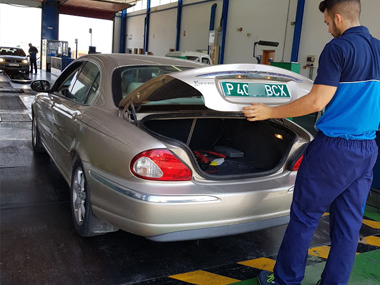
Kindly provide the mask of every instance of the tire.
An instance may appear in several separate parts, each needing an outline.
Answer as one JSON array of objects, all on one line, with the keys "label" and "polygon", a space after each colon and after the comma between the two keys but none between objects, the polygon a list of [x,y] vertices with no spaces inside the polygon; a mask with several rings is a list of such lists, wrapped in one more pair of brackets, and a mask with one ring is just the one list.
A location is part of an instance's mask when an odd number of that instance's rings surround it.
[{"label": "tire", "polygon": [[92,211],[91,201],[90,196],[90,190],[86,178],[83,166],[79,158],[74,162],[72,174],[70,192],[70,201],[73,221],[74,227],[76,231],[80,236],[85,237],[89,237],[94,236],[100,233],[96,233],[92,230],[92,226],[97,219],[94,215]]},{"label": "tire", "polygon": [[37,120],[36,120],[35,116],[33,116],[32,123],[32,143],[33,151],[36,153],[46,153],[46,151],[43,145],[42,144],[40,135],[37,124]]}]

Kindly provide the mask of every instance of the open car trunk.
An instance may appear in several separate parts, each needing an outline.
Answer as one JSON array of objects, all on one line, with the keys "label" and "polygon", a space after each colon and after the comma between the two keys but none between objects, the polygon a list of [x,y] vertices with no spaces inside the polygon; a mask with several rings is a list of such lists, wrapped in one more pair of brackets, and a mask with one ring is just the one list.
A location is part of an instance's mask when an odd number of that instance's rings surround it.
[{"label": "open car trunk", "polygon": [[159,139],[185,148],[194,161],[194,165],[201,175],[214,175],[220,178],[233,175],[256,176],[266,175],[277,171],[282,167],[297,137],[296,133],[284,126],[274,121],[250,122],[240,115],[207,116],[203,115],[177,115],[171,116],[148,116],[141,121],[140,127]]}]

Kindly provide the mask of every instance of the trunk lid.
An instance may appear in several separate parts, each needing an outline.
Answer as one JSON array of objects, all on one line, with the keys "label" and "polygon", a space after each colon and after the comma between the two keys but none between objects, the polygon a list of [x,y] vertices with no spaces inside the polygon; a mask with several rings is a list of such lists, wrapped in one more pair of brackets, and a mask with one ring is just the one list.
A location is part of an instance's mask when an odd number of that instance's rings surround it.
[{"label": "trunk lid", "polygon": [[154,106],[157,112],[161,106],[163,110],[167,110],[167,107],[174,105],[180,109],[184,105],[188,110],[193,106],[195,110],[200,105],[212,110],[226,112],[234,112],[241,111],[242,107],[246,106],[253,102],[258,103],[263,103],[272,106],[276,106],[288,103],[297,99],[307,94],[312,89],[312,81],[304,76],[281,68],[258,64],[225,64],[173,73],[156,77],[136,89],[121,101],[119,106],[122,108],[133,106]]}]

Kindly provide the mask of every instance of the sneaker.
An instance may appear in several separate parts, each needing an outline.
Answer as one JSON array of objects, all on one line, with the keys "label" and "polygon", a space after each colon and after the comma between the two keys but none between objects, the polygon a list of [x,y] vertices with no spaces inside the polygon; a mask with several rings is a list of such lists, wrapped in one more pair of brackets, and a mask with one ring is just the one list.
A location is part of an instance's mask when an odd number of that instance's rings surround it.
[{"label": "sneaker", "polygon": [[274,278],[274,274],[272,272],[266,271],[261,271],[259,275],[258,280],[260,285],[273,284],[275,284]]}]

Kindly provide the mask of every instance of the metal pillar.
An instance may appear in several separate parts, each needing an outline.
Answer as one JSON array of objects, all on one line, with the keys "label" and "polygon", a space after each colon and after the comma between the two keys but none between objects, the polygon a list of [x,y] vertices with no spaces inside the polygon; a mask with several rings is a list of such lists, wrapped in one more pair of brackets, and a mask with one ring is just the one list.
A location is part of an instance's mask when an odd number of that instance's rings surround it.
[{"label": "metal pillar", "polygon": [[144,33],[144,51],[143,49],[144,54],[148,52],[149,40],[149,30],[150,20],[150,16],[151,0],[147,0],[147,7],[145,20]]},{"label": "metal pillar", "polygon": [[219,64],[223,64],[224,60],[224,56],[225,46],[226,37],[227,21],[229,4],[229,0],[223,0],[222,20],[221,35],[221,41],[219,59]]},{"label": "metal pillar", "polygon": [[122,11],[120,29],[120,40],[119,49],[119,53],[125,53],[126,45],[126,34],[125,36],[126,26],[127,11],[126,9]]},{"label": "metal pillar", "polygon": [[[54,40],[58,40],[59,14],[59,1],[46,0],[48,1],[44,2],[43,1],[42,10],[42,21],[41,40],[43,39]],[[41,45],[42,47],[42,42]]]},{"label": "metal pillar", "polygon": [[176,45],[175,47],[176,51],[179,51],[180,47],[180,36],[181,28],[182,10],[182,0],[178,0],[177,17],[177,22],[176,39]]},{"label": "metal pillar", "polygon": [[301,38],[302,25],[304,12],[305,0],[298,0],[295,25],[292,50],[291,58],[291,62],[298,62],[298,58],[300,42]]},{"label": "metal pillar", "polygon": [[[214,30],[215,22],[215,17],[217,5],[215,2],[211,7],[210,21],[209,30],[209,31],[213,31]],[[210,47],[208,44],[208,54],[210,54]]]}]

